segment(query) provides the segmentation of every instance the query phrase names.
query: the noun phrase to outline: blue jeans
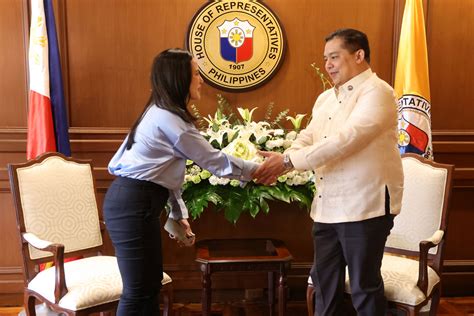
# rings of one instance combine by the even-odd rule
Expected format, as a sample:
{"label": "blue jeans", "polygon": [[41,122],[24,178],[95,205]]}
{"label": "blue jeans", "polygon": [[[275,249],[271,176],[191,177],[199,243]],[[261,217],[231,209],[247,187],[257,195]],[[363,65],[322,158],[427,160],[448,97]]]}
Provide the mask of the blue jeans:
{"label": "blue jeans", "polygon": [[118,177],[112,183],[106,194],[103,209],[106,226],[114,247],[122,279],[123,289],[117,312],[117,316],[148,315],[159,315],[157,299],[161,286],[163,269],[162,264],[161,228],[159,216],[168,199],[168,190],[161,186],[151,182],[127,178]]}

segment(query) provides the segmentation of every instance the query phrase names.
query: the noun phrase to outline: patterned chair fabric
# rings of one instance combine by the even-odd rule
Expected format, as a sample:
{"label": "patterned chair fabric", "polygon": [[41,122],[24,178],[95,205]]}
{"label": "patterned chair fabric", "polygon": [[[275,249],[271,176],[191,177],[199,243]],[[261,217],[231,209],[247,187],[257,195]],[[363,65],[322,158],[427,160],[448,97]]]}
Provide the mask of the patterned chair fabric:
{"label": "patterned chair fabric", "polygon": [[[45,159],[41,163],[16,169],[26,232],[31,233],[43,240],[62,243],[65,247],[65,253],[101,246],[102,240],[99,222],[98,208],[96,202],[92,172],[90,165],[65,160],[58,156],[52,156]],[[31,259],[43,258],[51,255],[50,253],[36,249],[29,245]]]}
{"label": "patterned chair fabric", "polygon": [[[447,169],[423,163],[412,157],[407,157],[402,160],[405,177],[404,186],[404,193],[402,201],[402,210],[400,214],[394,218],[394,225],[387,240],[386,247],[401,249],[415,252],[419,251],[419,242],[432,236],[441,226],[448,173]],[[429,250],[429,254],[436,254],[438,247],[434,247]]]}

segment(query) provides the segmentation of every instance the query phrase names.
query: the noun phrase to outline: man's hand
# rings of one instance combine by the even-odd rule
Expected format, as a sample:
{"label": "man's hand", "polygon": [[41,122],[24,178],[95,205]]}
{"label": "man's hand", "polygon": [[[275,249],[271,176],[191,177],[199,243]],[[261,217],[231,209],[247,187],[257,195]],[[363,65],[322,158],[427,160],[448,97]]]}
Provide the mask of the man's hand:
{"label": "man's hand", "polygon": [[277,152],[273,152],[259,151],[259,154],[267,158],[265,160],[254,173],[253,176],[256,180],[257,183],[268,185],[276,183],[278,177],[283,174],[287,172],[287,171],[283,162],[283,155]]}

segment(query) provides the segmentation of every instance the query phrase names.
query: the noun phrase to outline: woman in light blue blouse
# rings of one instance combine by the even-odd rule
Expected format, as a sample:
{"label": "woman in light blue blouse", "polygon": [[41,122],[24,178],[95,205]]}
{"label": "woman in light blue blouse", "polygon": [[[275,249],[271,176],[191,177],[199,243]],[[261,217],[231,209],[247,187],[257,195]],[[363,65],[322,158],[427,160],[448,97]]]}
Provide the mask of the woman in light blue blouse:
{"label": "woman in light blue blouse", "polygon": [[104,216],[107,228],[114,246],[123,282],[123,291],[117,312],[118,316],[147,315],[159,315],[154,302],[161,287],[162,273],[162,258],[159,215],[168,201],[171,207],[171,216],[185,229],[189,237],[193,236],[188,220],[188,213],[181,196],[181,187],[184,180],[186,159],[189,159],[218,176],[250,181],[258,164],[227,155],[213,148],[200,134],[193,124],[194,119],[187,107],[190,101],[199,100],[202,81],[196,61],[189,52],[178,49],[169,49],[159,54],[154,60],[151,71],[151,94],[143,112],[136,121],[128,135],[108,165],[109,172],[117,177],[111,185],[105,197],[104,206]]}

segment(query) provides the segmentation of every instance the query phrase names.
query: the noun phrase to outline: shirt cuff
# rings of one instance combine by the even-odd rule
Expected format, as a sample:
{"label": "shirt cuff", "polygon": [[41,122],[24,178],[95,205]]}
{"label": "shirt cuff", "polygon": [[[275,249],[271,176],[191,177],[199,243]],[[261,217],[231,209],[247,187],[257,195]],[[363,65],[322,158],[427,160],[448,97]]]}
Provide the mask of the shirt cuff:
{"label": "shirt cuff", "polygon": [[174,190],[169,192],[174,196],[170,197],[171,210],[169,216],[171,218],[177,220],[179,220],[183,218],[189,218],[188,210],[181,195],[181,190]]}
{"label": "shirt cuff", "polygon": [[244,162],[241,175],[240,178],[241,181],[249,181],[253,180],[253,177],[252,176],[254,172],[260,165],[258,163],[250,161],[244,161]]}
{"label": "shirt cuff", "polygon": [[306,158],[306,154],[304,150],[298,150],[294,151],[290,151],[288,154],[295,169],[298,170],[311,170],[313,169]]}

